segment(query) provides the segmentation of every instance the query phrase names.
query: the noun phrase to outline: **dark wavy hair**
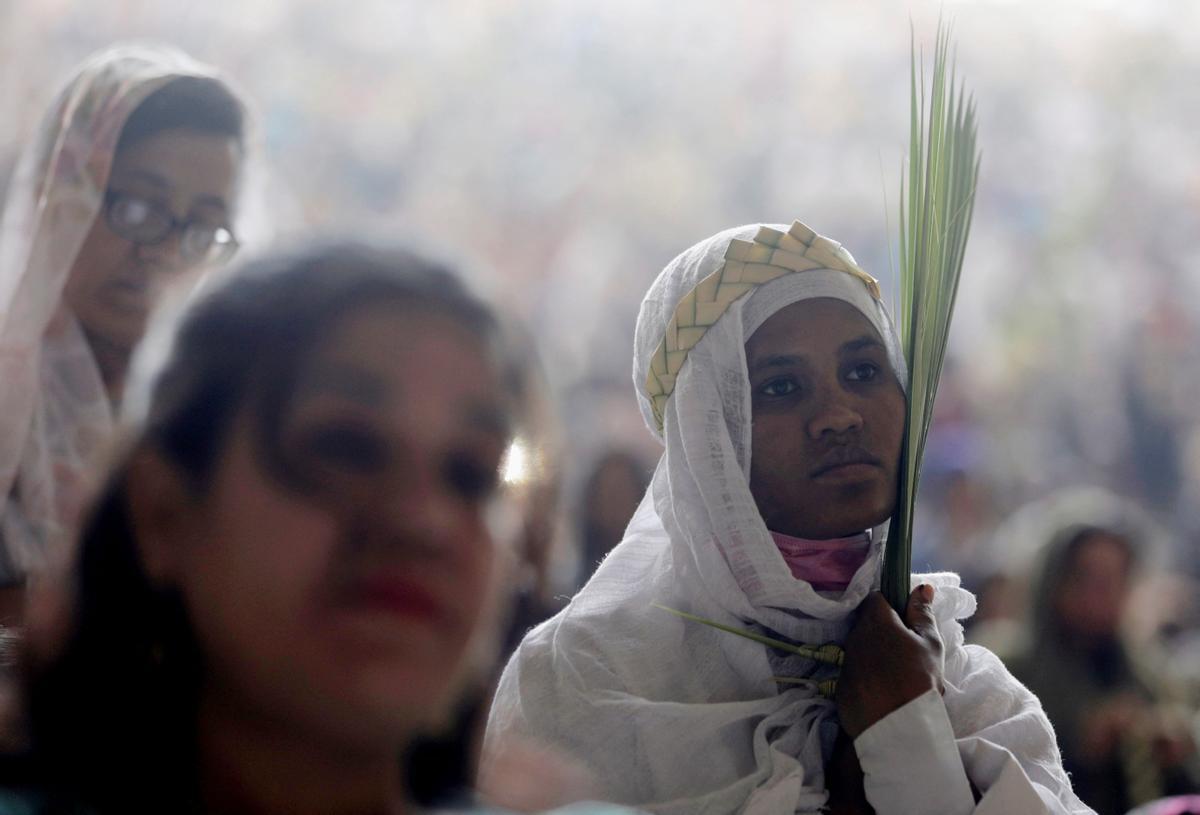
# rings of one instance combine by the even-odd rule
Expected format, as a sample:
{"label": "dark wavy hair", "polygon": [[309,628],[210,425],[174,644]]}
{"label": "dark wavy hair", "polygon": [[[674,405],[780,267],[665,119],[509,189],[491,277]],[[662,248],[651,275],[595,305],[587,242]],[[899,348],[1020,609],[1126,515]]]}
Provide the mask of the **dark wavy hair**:
{"label": "dark wavy hair", "polygon": [[[392,301],[405,310],[448,315],[490,343],[502,339],[497,319],[446,267],[405,251],[385,251],[355,244],[341,244],[262,260],[240,270],[193,305],[177,328],[167,362],[153,379],[148,411],[128,454],[114,470],[81,533],[71,584],[72,615],[68,640],[43,664],[30,664],[26,677],[27,751],[9,762],[7,782],[32,786],[47,797],[47,811],[66,810],[81,803],[98,811],[182,811],[198,807],[196,723],[204,661],[180,596],[152,585],[141,566],[126,498],[127,465],[136,451],[150,445],[181,471],[189,488],[201,494],[207,489],[237,413],[248,406],[255,418],[258,449],[266,469],[287,476],[277,434],[280,419],[304,365],[337,322],[364,305]],[[429,743],[438,750],[407,757],[431,781],[411,784],[426,801],[439,798],[466,785],[469,734],[457,733]]]}

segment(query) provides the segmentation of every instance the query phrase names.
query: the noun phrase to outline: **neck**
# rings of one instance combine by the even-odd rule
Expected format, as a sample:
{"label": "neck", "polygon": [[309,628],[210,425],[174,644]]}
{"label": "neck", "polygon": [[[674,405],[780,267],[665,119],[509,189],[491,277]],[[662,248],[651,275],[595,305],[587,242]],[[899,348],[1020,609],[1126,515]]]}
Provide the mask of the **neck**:
{"label": "neck", "polygon": [[866,532],[834,539],[812,540],[771,532],[772,537],[793,577],[808,583],[817,591],[845,591],[870,554],[870,535]]}
{"label": "neck", "polygon": [[85,332],[85,336],[98,368],[110,401],[114,406],[118,406],[133,350],[108,341],[91,332]]}
{"label": "neck", "polygon": [[202,703],[199,728],[200,775],[206,811],[251,813],[255,815],[335,813],[339,815],[404,815],[412,810],[406,803],[401,776],[399,744],[394,750],[357,750],[281,726],[278,722],[251,715],[210,696]]}

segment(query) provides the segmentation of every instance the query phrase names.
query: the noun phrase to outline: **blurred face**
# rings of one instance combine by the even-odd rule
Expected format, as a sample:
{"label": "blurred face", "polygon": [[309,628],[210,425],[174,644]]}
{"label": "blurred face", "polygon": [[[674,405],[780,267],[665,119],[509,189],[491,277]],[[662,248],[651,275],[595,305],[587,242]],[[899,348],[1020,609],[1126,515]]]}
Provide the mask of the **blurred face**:
{"label": "blurred face", "polygon": [[438,722],[455,698],[474,631],[489,594],[494,551],[484,518],[495,497],[500,459],[508,438],[506,407],[494,365],[477,337],[446,317],[376,303],[346,318],[304,372],[278,429],[288,486],[263,466],[254,414],[241,416],[209,491],[192,509],[169,572],[182,591],[210,668],[210,695],[292,727],[358,744],[379,745],[415,727]]}
{"label": "blurred face", "polygon": [[116,348],[131,349],[143,336],[149,312],[166,285],[174,282],[195,284],[198,263],[186,260],[181,252],[181,230],[177,226],[162,241],[143,245],[116,234],[109,223],[114,195],[126,198],[117,214],[133,221],[146,210],[142,203],[169,214],[178,222],[194,222],[215,227],[229,227],[242,151],[235,140],[226,136],[175,129],[155,133],[131,145],[115,157],[108,185],[108,202],[96,218],[73,265],[64,290],[64,298],[88,335]]}
{"label": "blurred face", "polygon": [[1079,544],[1072,560],[1058,588],[1057,607],[1060,621],[1066,631],[1088,639],[1098,639],[1112,636],[1117,632],[1124,609],[1128,591],[1129,557],[1123,540],[1111,535],[1101,533],[1091,535]]}
{"label": "blurred face", "polygon": [[906,407],[904,397],[877,331],[857,309],[839,300],[824,298],[801,301],[783,308],[768,319],[746,343],[753,420],[750,489],[767,527],[775,532],[812,539],[827,539],[859,533],[887,519],[894,508],[898,465]]}

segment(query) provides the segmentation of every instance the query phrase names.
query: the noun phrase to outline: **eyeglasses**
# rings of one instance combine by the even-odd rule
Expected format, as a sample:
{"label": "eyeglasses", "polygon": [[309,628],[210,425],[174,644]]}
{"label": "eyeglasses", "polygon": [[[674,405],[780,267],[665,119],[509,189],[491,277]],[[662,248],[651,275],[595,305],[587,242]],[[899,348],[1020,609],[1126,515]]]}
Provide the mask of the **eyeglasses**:
{"label": "eyeglasses", "polygon": [[177,229],[181,231],[179,250],[182,261],[188,264],[213,264],[228,261],[237,251],[239,244],[228,227],[187,219],[178,219],[165,207],[140,196],[121,192],[109,191],[105,198],[106,221],[113,232],[124,239],[143,245],[152,245],[162,242]]}

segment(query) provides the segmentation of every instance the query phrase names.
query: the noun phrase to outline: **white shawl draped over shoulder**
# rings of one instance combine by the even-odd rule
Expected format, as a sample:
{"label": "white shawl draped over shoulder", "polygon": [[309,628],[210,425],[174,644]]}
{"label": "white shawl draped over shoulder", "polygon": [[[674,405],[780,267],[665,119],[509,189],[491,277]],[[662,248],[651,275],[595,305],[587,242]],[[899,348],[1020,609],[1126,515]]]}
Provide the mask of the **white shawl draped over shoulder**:
{"label": "white shawl draped over shoulder", "polygon": [[[655,609],[657,604],[812,645],[844,641],[853,610],[878,583],[885,529],[873,529],[871,554],[843,594],[823,594],[792,576],[756,509],[748,485],[751,415],[744,342],[770,315],[792,302],[815,297],[835,297],[858,307],[878,330],[898,374],[904,369],[890,318],[862,280],[843,271],[819,268],[780,275],[732,303],[689,351],[662,412],[665,453],[622,542],[564,611],[529,633],[503,673],[490,717],[486,749],[498,751],[509,734],[532,738],[564,751],[590,768],[606,798],[659,813],[781,815],[820,811],[827,798],[823,769],[838,731],[835,705],[815,688],[833,669],[779,653],[757,643]],[[951,573],[919,577],[937,588],[934,609],[946,647],[944,700],[967,774],[984,794],[1002,774],[1019,774],[1028,793],[1049,813],[1089,813],[1069,789],[1051,728],[1038,703],[987,650],[964,645],[961,620],[974,612],[974,599]],[[653,403],[645,390],[647,369],[681,300],[723,265],[732,238],[752,242],[761,227],[746,226],[721,233],[680,254],[659,276],[643,302],[637,328],[634,379],[647,424],[659,434]],[[814,684],[779,684],[773,676],[810,678]]]}

